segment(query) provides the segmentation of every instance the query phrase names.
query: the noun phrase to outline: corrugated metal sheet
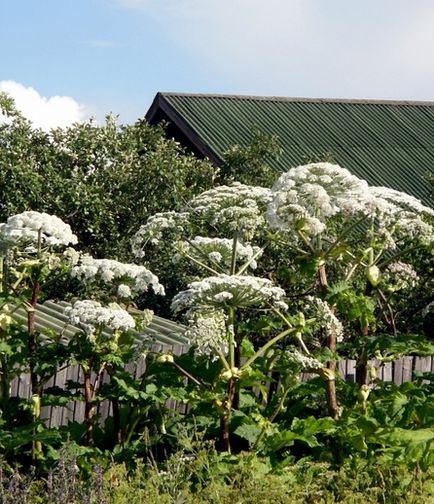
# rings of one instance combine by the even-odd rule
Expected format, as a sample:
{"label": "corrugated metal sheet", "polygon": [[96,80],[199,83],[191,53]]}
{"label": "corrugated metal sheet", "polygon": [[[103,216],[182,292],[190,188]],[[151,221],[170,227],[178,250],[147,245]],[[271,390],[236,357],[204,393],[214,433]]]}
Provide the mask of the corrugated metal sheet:
{"label": "corrugated metal sheet", "polygon": [[[185,327],[181,325],[160,317],[154,315],[152,322],[140,333],[133,330],[133,334],[138,344],[158,344],[170,347],[174,345],[179,345],[188,346],[188,340],[182,335],[185,331]],[[68,318],[64,314],[64,308],[71,305],[65,302],[56,302],[49,301],[37,305],[35,321],[37,330],[43,332],[43,331],[52,330],[62,334],[64,338],[70,338],[80,330],[76,327],[68,324]],[[14,319],[25,324],[27,320],[26,308],[22,307],[14,312]],[[140,312],[137,310],[131,310],[132,314]],[[108,330],[102,333],[109,337]]]}
{"label": "corrugated metal sheet", "polygon": [[434,102],[395,102],[303,99],[162,93],[156,96],[162,100],[192,128],[204,143],[221,159],[225,151],[233,144],[246,144],[250,140],[252,127],[258,127],[265,133],[278,135],[283,149],[283,156],[271,165],[280,171],[330,153],[338,163],[374,185],[383,185],[412,194],[430,205],[429,186],[425,178],[428,173],[434,174]]}

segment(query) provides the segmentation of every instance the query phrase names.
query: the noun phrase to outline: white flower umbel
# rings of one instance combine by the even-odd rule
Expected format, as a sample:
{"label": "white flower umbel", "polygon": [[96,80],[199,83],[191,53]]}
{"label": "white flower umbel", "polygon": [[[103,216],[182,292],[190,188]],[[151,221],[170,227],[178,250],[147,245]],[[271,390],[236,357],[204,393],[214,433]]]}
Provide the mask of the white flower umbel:
{"label": "white flower umbel", "polygon": [[221,275],[208,277],[201,281],[194,282],[190,284],[188,289],[177,294],[172,301],[172,309],[176,312],[181,310],[199,306],[220,309],[225,309],[229,307],[254,307],[267,306],[271,304],[282,309],[288,309],[283,300],[285,296],[284,290],[275,286],[269,279],[250,276],[232,276],[223,274]]}
{"label": "white flower umbel", "polygon": [[132,316],[125,310],[114,304],[107,306],[103,306],[100,302],[90,300],[75,301],[74,306],[65,308],[64,312],[68,319],[70,324],[78,326],[86,332],[91,337],[99,329],[106,328],[116,333],[130,330],[135,328],[135,322]]}
{"label": "white flower umbel", "polygon": [[389,291],[395,291],[407,289],[415,287],[419,279],[417,273],[410,264],[409,264],[398,261],[388,265],[385,270],[383,275],[382,282],[386,284]]}
{"label": "white flower umbel", "polygon": [[[426,216],[434,217],[434,210],[425,206],[416,198],[408,194],[385,187],[370,187],[370,191],[374,198],[371,204],[373,213],[379,222],[380,230],[385,229],[392,230],[397,237],[406,239],[431,242],[434,238],[434,231],[432,225],[423,219]],[[388,244],[388,248],[395,248],[395,242],[390,234]]]}
{"label": "white flower umbel", "polygon": [[177,232],[182,232],[188,223],[189,214],[185,212],[168,211],[168,212],[157,213],[147,219],[146,223],[140,227],[131,240],[131,246],[135,257],[140,258],[144,256],[143,248],[148,242],[157,245],[160,241],[165,230],[171,230]]}
{"label": "white flower umbel", "polygon": [[302,371],[316,370],[324,368],[324,364],[318,360],[311,356],[302,353],[298,350],[294,348],[294,349],[285,350],[285,354],[288,359],[296,364],[298,368]]}
{"label": "white flower umbel", "polygon": [[[179,250],[202,262],[206,257],[211,263],[217,263],[227,267],[231,264],[233,248],[233,240],[222,238],[211,238],[198,236],[189,242],[182,242]],[[262,251],[260,247],[248,245],[244,245],[237,239],[236,246],[236,253],[237,259],[249,264],[250,268],[255,269],[257,265],[255,258],[259,257]]]}
{"label": "white flower umbel", "polygon": [[322,162],[298,166],[281,175],[272,188],[272,200],[268,207],[267,218],[270,225],[284,231],[301,231],[308,235],[314,236],[323,232],[326,228],[326,219],[341,213],[347,215],[352,215],[366,210],[371,199],[367,182],[353,175],[346,169],[334,164]]}
{"label": "white flower umbel", "polygon": [[191,345],[195,347],[195,355],[206,355],[214,359],[218,359],[218,352],[226,354],[228,350],[226,316],[222,310],[197,310],[191,309],[187,314],[188,324],[188,328],[184,335],[188,338]]}
{"label": "white flower umbel", "polygon": [[231,230],[238,230],[245,238],[250,238],[258,227],[264,225],[264,212],[266,205],[271,200],[271,193],[268,188],[249,186],[235,182],[229,186],[220,186],[207,191],[199,195],[189,202],[189,207],[191,212],[206,220],[209,224]]}
{"label": "white flower umbel", "polygon": [[[80,264],[74,267],[71,274],[84,282],[93,280],[96,278],[109,285],[119,281],[118,293],[122,297],[129,297],[128,294],[144,292],[151,286],[155,293],[164,295],[164,287],[160,284],[157,276],[143,266],[132,264],[122,263],[116,260],[102,259],[95,259],[88,255],[82,256]],[[130,290],[128,292],[127,286]]]}
{"label": "white flower umbel", "polygon": [[309,316],[315,317],[314,328],[323,330],[328,337],[334,330],[338,342],[343,341],[344,330],[343,325],[333,312],[329,304],[325,301],[313,296],[307,296],[307,304],[305,308]]}
{"label": "white flower umbel", "polygon": [[77,243],[77,238],[72,232],[71,227],[56,216],[34,211],[27,211],[8,218],[6,223],[0,224],[0,240],[8,246],[12,246],[20,244],[36,245],[40,236],[42,246],[64,246]]}
{"label": "white flower umbel", "polygon": [[132,292],[130,287],[129,286],[124,284],[120,284],[118,287],[117,291],[117,295],[121,298],[129,299],[132,295]]}
{"label": "white flower umbel", "polygon": [[[379,199],[376,203],[380,211],[391,214],[395,213],[398,209],[416,214],[425,213],[434,216],[434,210],[422,204],[422,202],[416,198],[408,194],[386,187],[371,186],[370,191],[375,197]],[[381,205],[385,205],[382,208]]]}

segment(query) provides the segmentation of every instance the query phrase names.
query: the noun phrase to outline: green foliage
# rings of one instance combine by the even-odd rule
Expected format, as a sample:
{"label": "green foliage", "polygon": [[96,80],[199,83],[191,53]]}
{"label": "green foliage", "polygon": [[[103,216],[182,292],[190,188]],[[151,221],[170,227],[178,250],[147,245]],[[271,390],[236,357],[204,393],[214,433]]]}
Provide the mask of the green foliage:
{"label": "green foliage", "polygon": [[105,124],[99,125],[91,121],[83,124],[76,124],[66,129],[56,129],[48,133],[32,128],[29,122],[19,115],[9,97],[0,95],[1,109],[10,117],[10,123],[0,126],[0,221],[11,215],[27,210],[44,211],[58,216],[71,225],[78,235],[82,247],[97,256],[126,257],[129,251],[129,238],[140,222],[153,213],[166,209],[176,209],[193,195],[209,187],[213,182],[216,170],[208,163],[187,155],[175,141],[166,139],[163,127],[152,127],[140,119],[134,125],[118,126],[114,116],[107,116]]}
{"label": "green foliage", "polygon": [[234,180],[247,184],[267,186],[272,184],[276,176],[275,172],[269,165],[269,161],[278,159],[282,152],[278,138],[274,135],[267,135],[255,126],[251,131],[251,139],[246,146],[234,145],[224,153],[224,162],[219,175],[220,182],[226,184]]}
{"label": "green foliage", "polygon": [[[168,228],[161,256],[153,242],[147,251],[147,258],[169,281],[169,297],[191,280],[225,279],[225,288],[202,298],[205,288],[196,290],[190,320],[199,314],[217,325],[205,326],[204,334],[188,320],[193,347],[183,355],[153,353],[126,331],[104,332],[102,322],[92,332],[79,331],[68,339],[59,331],[35,329],[34,307],[46,289],[61,296],[75,289],[70,277],[71,265],[59,251],[44,250],[39,233],[37,248],[24,248],[2,254],[5,266],[0,281],[0,447],[7,463],[37,466],[44,474],[57,465],[54,480],[27,482],[36,502],[45,502],[40,488],[47,489],[50,501],[88,502],[271,502],[398,502],[403,491],[430,498],[433,490],[418,470],[429,471],[434,463],[434,402],[433,375],[428,373],[400,386],[380,382],[370,359],[378,366],[407,354],[433,355],[434,347],[422,334],[423,323],[408,320],[432,300],[432,244],[416,250],[388,251],[374,219],[369,223],[342,215],[328,223],[327,233],[307,237],[304,217],[287,236],[261,226],[255,239],[266,251],[256,276],[245,276],[252,262],[241,263],[236,246],[246,247],[243,224],[192,221],[178,233]],[[118,126],[111,116],[102,127],[91,122],[48,133],[35,130],[14,110],[13,103],[2,95],[0,105],[12,121],[0,128],[0,218],[28,208],[53,212],[72,223],[79,236],[80,245],[94,254],[127,257],[130,234],[151,214],[165,209],[186,210],[190,197],[213,184],[217,170],[186,155],[175,142],[165,139],[162,128],[151,128],[142,121],[130,126]],[[251,144],[229,150],[219,181],[272,182],[266,159],[279,155],[278,141],[254,130]],[[423,284],[408,295],[386,280],[386,267],[401,254],[420,268]],[[63,407],[84,402],[85,421],[49,429],[41,414],[41,406]],[[226,238],[230,230],[234,243],[224,250],[230,261],[220,260],[211,249],[185,252],[197,233]],[[64,387],[43,388],[60,367],[77,363],[81,370],[80,378]],[[347,356],[357,359],[358,384],[345,383],[335,369],[336,361]],[[32,398],[9,398],[10,381],[24,373],[31,375]],[[127,364],[139,359],[147,361],[142,375],[135,377],[125,370]],[[110,299],[96,281],[82,290],[96,298]],[[112,415],[103,421],[96,412],[103,402],[110,403]],[[22,485],[10,474],[16,502]],[[270,279],[286,288],[289,308],[282,301],[283,293]],[[11,312],[22,309],[22,323],[13,322]],[[183,257],[172,267],[172,248]],[[238,207],[231,201],[229,216]],[[8,494],[0,479],[2,497]],[[69,443],[69,456],[63,449]]]}
{"label": "green foliage", "polygon": [[63,451],[56,469],[43,478],[3,469],[3,476],[0,482],[0,497],[4,503],[29,502],[33,504],[80,504],[87,501],[96,504],[160,504],[180,502],[188,504],[203,504],[210,503],[229,504],[235,502],[250,504],[266,504],[273,502],[284,504],[300,504],[314,502],[320,504],[344,503],[367,504],[415,504],[432,501],[434,494],[432,467],[425,472],[418,469],[410,470],[401,464],[391,468],[381,463],[370,464],[354,460],[337,470],[326,463],[314,463],[304,460],[289,467],[274,467],[267,458],[244,453],[237,456],[217,453],[208,447],[197,445],[192,453],[178,452],[161,465],[152,460],[147,464],[139,463],[135,469],[130,471],[122,464],[109,464],[107,468],[95,463],[87,477],[77,470],[75,454]]}

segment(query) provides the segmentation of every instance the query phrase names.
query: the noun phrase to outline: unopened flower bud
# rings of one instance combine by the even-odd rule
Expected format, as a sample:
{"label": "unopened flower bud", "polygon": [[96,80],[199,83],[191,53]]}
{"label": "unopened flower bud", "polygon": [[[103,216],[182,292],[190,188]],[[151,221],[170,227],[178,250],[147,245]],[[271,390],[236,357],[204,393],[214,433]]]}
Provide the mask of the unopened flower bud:
{"label": "unopened flower bud", "polygon": [[366,276],[368,280],[373,287],[377,286],[380,280],[380,271],[378,267],[374,265],[369,267],[368,267],[366,271]]}
{"label": "unopened flower bud", "polygon": [[233,378],[235,378],[237,379],[241,377],[241,372],[238,367],[233,367],[230,369],[228,369],[222,372],[221,375],[220,375],[223,380],[227,381]]}
{"label": "unopened flower bud", "polygon": [[173,355],[169,354],[162,354],[157,358],[157,362],[162,363],[173,363],[174,361]]}
{"label": "unopened flower bud", "polygon": [[368,385],[364,384],[365,385],[362,385],[358,393],[358,398],[360,403],[366,403],[370,393],[370,389]]}

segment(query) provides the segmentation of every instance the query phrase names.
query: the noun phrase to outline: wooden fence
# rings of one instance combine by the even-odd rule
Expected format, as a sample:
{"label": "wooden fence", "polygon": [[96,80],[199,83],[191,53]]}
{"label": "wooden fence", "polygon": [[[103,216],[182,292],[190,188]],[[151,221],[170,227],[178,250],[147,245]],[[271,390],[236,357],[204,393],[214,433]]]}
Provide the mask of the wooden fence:
{"label": "wooden fence", "polygon": [[[414,372],[434,372],[434,357],[404,357],[394,362],[388,363],[373,362],[378,368],[378,378],[386,382],[393,382],[398,385],[412,380]],[[84,402],[79,400],[70,401],[66,406],[46,406],[42,408],[41,417],[49,428],[68,424],[73,421],[82,422],[84,418]],[[84,382],[82,372],[78,366],[70,366],[59,371],[46,385],[46,389],[55,386],[63,389],[69,380],[80,383]],[[13,381],[11,389],[11,396],[15,397],[30,398],[31,394],[30,379],[28,375],[23,375]],[[355,361],[351,360],[339,361],[339,373],[348,381],[355,382]],[[171,346],[158,344],[154,344],[149,347],[152,352],[170,351],[175,355],[180,355],[188,350],[187,345],[175,344]],[[146,359],[142,357],[137,361],[127,365],[126,369],[137,379],[143,374],[146,366]],[[97,413],[101,422],[111,415],[111,404],[109,400],[99,403]],[[176,407],[176,402],[171,400],[169,407]],[[107,374],[103,379],[103,383],[108,380]]]}

